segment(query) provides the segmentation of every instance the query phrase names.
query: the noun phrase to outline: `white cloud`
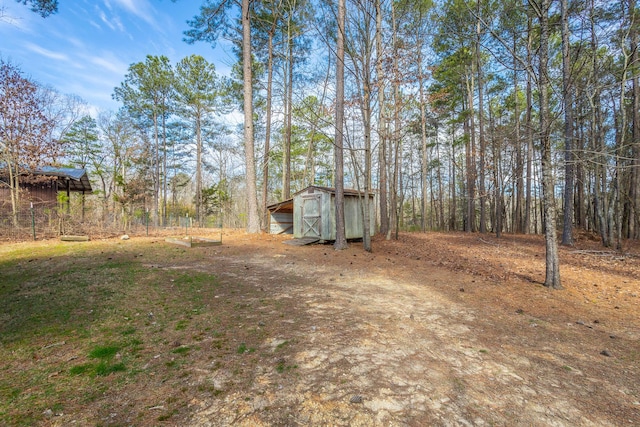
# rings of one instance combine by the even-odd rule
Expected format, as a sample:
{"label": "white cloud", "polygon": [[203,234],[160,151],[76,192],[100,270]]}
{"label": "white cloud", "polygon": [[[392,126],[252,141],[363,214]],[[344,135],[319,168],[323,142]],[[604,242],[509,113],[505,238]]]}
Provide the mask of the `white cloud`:
{"label": "white cloud", "polygon": [[65,54],[60,53],[49,50],[37,45],[33,43],[26,43],[25,46],[28,50],[43,56],[47,58],[62,61],[69,61],[69,57]]}
{"label": "white cloud", "polygon": [[80,49],[85,47],[85,45],[82,40],[79,39],[74,37],[67,37],[66,39],[69,43],[75,47]]}
{"label": "white cloud", "polygon": [[113,73],[123,76],[126,74],[126,70],[128,69],[128,65],[118,60],[109,54],[107,57],[103,56],[96,56],[88,58],[89,62],[99,67],[100,69],[107,70]]}
{"label": "white cloud", "polygon": [[100,20],[105,24],[112,30],[115,31],[116,29],[115,25],[108,19],[106,14],[103,10],[99,9],[98,8],[98,12]]}
{"label": "white cloud", "polygon": [[103,29],[102,28],[98,23],[93,20],[90,20],[88,21],[90,25],[99,30]]}
{"label": "white cloud", "polygon": [[157,23],[154,16],[156,12],[150,3],[146,0],[114,0],[114,3],[118,4],[122,8],[146,22],[157,30],[161,30],[160,26]]}
{"label": "white cloud", "polygon": [[128,11],[133,14],[148,22],[152,22],[152,18],[151,15],[152,9],[149,3],[145,0],[115,0],[115,2]]}

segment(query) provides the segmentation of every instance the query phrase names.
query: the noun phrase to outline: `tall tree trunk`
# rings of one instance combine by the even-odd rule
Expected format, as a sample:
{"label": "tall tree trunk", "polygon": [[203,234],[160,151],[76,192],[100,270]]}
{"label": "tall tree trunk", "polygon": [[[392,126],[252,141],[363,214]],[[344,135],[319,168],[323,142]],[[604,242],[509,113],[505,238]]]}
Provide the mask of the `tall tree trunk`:
{"label": "tall tree trunk", "polygon": [[540,96],[540,127],[542,154],[542,181],[545,237],[546,251],[546,267],[545,286],[555,289],[561,289],[558,247],[556,229],[556,211],[553,188],[552,159],[551,151],[549,97],[548,57],[549,53],[548,41],[549,37],[549,24],[548,20],[549,6],[549,0],[540,0],[536,9],[540,25],[539,72],[538,76]]}
{"label": "tall tree trunk", "polygon": [[336,74],[336,122],[334,156],[335,160],[335,206],[336,228],[336,239],[334,243],[334,249],[339,250],[343,250],[348,248],[345,231],[344,194],[344,176],[343,141],[344,119],[344,61],[345,53],[344,49],[345,39],[345,19],[346,9],[345,0],[338,0],[338,20],[337,49]]}
{"label": "tall tree trunk", "polygon": [[247,216],[247,232],[252,233],[258,233],[260,230],[259,217],[257,205],[257,194],[254,139],[253,114],[252,71],[250,5],[250,0],[242,0],[242,38],[244,101],[244,131],[246,174],[247,206],[248,211]]}
{"label": "tall tree trunk", "polygon": [[287,54],[286,87],[285,94],[286,98],[285,103],[285,130],[283,156],[283,199],[286,200],[290,198],[291,194],[291,147],[292,125],[292,114],[293,108],[292,104],[293,66],[293,43],[291,35],[291,17],[289,17],[287,32],[287,41],[288,45]]}
{"label": "tall tree trunk", "polygon": [[270,144],[271,136],[272,114],[273,60],[273,38],[275,30],[275,20],[268,34],[268,52],[267,75],[266,115],[265,120],[265,138],[263,162],[262,196],[261,194],[263,215],[262,226],[262,230],[266,232],[269,221],[269,213],[267,209],[268,199],[269,166],[270,156]]}
{"label": "tall tree trunk", "polygon": [[632,55],[631,59],[633,74],[632,78],[633,88],[633,111],[632,146],[631,175],[630,192],[629,196],[630,204],[629,238],[637,239],[640,238],[640,135],[640,74],[638,70],[640,67],[638,49],[639,47],[636,14],[636,0],[629,0],[629,8],[631,15],[631,22],[629,35]]}
{"label": "tall tree trunk", "polygon": [[362,105],[364,141],[364,198],[362,199],[363,207],[363,247],[365,251],[372,252],[371,240],[370,217],[371,215],[369,201],[369,197],[371,186],[371,94],[372,90],[371,83],[371,49],[367,47],[367,51],[362,53],[365,57],[363,71],[363,101]]}
{"label": "tall tree trunk", "polygon": [[157,114],[154,109],[153,117],[154,133],[154,186],[153,207],[154,213],[153,217],[154,221],[154,226],[157,228],[159,224],[159,204],[160,182],[159,140],[158,129],[158,119]]}
{"label": "tall tree trunk", "polygon": [[427,224],[426,215],[427,217],[427,180],[428,164],[427,141],[426,114],[424,92],[424,82],[422,64],[422,53],[420,48],[423,43],[418,43],[419,46],[417,54],[418,78],[420,103],[421,125],[421,147],[422,151],[421,172],[421,191],[422,195],[421,202],[421,228],[422,232],[426,232]]}
{"label": "tall tree trunk", "polygon": [[202,225],[202,204],[203,202],[202,191],[202,142],[201,127],[200,114],[196,118],[196,165],[196,217],[198,224]]}
{"label": "tall tree trunk", "polygon": [[[617,113],[615,106],[615,100],[612,99],[614,122],[616,145],[615,167],[613,172],[612,185],[607,221],[610,232],[610,241],[615,243],[615,249],[621,250],[621,242],[624,217],[623,216],[621,194],[621,179],[623,164],[621,157],[625,144],[626,122],[626,116],[624,102],[624,83],[620,84],[620,107]],[[622,81],[626,82],[626,72],[623,72],[624,77]]]}
{"label": "tall tree trunk", "polygon": [[[167,219],[167,180],[168,176],[167,167],[167,144],[166,117],[166,107],[167,106],[163,105],[162,121],[163,141],[163,155],[162,192],[163,196],[162,207],[162,226],[166,225]],[[199,217],[198,220],[201,226],[201,220]]]}
{"label": "tall tree trunk", "polygon": [[[484,100],[483,85],[484,81],[480,46],[481,40],[481,25],[480,21],[481,7],[481,2],[477,0],[477,9],[476,36],[475,56],[476,61],[477,73],[478,107],[478,125],[479,151],[479,189],[480,195],[479,199],[480,203],[480,233],[486,233],[486,200],[487,198],[485,184],[485,155],[486,147],[484,131]],[[499,164],[495,166],[498,168]]]}
{"label": "tall tree trunk", "polygon": [[475,77],[471,67],[469,73],[469,77],[466,82],[467,94],[467,99],[468,119],[465,121],[466,125],[465,134],[466,132],[466,174],[467,172],[466,188],[467,200],[465,226],[465,231],[470,232],[476,231],[475,210],[476,182],[475,151],[476,151],[475,134],[474,100],[475,84]]}
{"label": "tall tree trunk", "polygon": [[[493,153],[494,163],[495,165],[493,169],[494,181],[494,197],[495,203],[494,224],[494,231],[497,238],[501,237],[503,226],[503,203],[502,199],[503,193],[502,188],[501,149],[499,141],[495,138],[491,137],[491,145]],[[489,112],[490,128],[495,128],[491,112]]]}
{"label": "tall tree trunk", "polygon": [[513,67],[514,105],[514,119],[515,133],[514,137],[515,141],[516,157],[515,173],[516,187],[515,208],[513,222],[513,231],[516,233],[524,233],[524,228],[523,208],[524,202],[524,166],[522,142],[520,136],[520,116],[518,96],[519,89],[518,80],[518,74],[517,70],[519,66],[518,61],[515,55],[517,44],[517,34],[514,33],[513,43],[514,61]]}
{"label": "tall tree trunk", "polygon": [[457,209],[456,178],[456,163],[455,154],[456,156],[455,147],[455,130],[452,123],[451,128],[451,147],[452,155],[450,163],[451,170],[450,177],[451,175],[450,188],[450,198],[451,202],[449,216],[450,216],[449,225],[449,230],[456,230],[457,224]]}
{"label": "tall tree trunk", "polygon": [[389,220],[387,190],[388,185],[387,172],[387,150],[386,123],[384,110],[385,102],[385,86],[383,66],[384,54],[382,39],[382,17],[381,0],[375,0],[376,14],[376,50],[377,54],[376,63],[376,77],[378,89],[378,108],[379,112],[378,125],[379,151],[379,195],[380,217],[380,233],[386,236],[389,230]]}
{"label": "tall tree trunk", "polygon": [[[442,175],[441,164],[442,163],[438,162],[436,171],[437,175],[438,189],[438,207],[440,212],[439,217],[440,222],[439,225],[439,229],[442,231],[446,230],[446,225],[444,213],[444,192],[443,188]],[[435,132],[436,150],[436,158],[440,160],[440,153],[439,142],[438,133],[439,135],[437,124],[436,126]]]}
{"label": "tall tree trunk", "polygon": [[399,53],[397,49],[397,31],[395,15],[395,6],[392,1],[391,6],[393,58],[393,77],[394,111],[394,124],[393,137],[391,142],[392,146],[390,150],[392,161],[388,166],[393,168],[390,172],[391,177],[390,190],[390,227],[387,233],[387,239],[391,239],[392,230],[397,237],[398,233],[399,214],[398,209],[398,189],[400,168],[399,163],[400,129],[400,111],[399,70],[398,59]]}
{"label": "tall tree trunk", "polygon": [[[527,151],[526,156],[526,191],[525,208],[523,230],[525,234],[531,234],[531,221],[532,199],[533,161],[533,152],[534,148],[533,137],[533,129],[532,110],[533,106],[532,95],[532,78],[531,73],[527,73],[526,98],[527,109],[525,118],[526,124]],[[533,38],[532,19],[529,17],[527,28],[527,64],[532,65],[532,42]]]}
{"label": "tall tree trunk", "polygon": [[576,129],[580,131],[576,136],[574,144],[574,155],[573,153],[575,172],[575,187],[574,208],[575,226],[582,229],[587,229],[585,194],[586,196],[585,185],[586,179],[582,153],[585,153],[586,141],[585,129],[587,128],[586,118],[588,114],[583,107],[580,111],[575,114],[580,118],[580,122],[576,124]]}
{"label": "tall tree trunk", "polygon": [[563,99],[564,115],[565,171],[564,204],[564,218],[562,240],[562,245],[573,245],[573,234],[572,230],[573,226],[574,202],[574,164],[573,139],[573,95],[571,78],[571,66],[568,15],[568,0],[561,0],[561,18],[562,24],[561,28],[562,37]]}

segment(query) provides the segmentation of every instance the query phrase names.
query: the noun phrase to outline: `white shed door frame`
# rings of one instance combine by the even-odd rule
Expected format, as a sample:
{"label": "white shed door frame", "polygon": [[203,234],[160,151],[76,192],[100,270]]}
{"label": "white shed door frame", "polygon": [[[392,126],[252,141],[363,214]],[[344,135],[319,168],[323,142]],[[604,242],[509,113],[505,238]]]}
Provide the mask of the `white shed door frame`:
{"label": "white shed door frame", "polygon": [[321,195],[313,195],[315,196],[302,198],[302,237],[314,237],[321,238]]}

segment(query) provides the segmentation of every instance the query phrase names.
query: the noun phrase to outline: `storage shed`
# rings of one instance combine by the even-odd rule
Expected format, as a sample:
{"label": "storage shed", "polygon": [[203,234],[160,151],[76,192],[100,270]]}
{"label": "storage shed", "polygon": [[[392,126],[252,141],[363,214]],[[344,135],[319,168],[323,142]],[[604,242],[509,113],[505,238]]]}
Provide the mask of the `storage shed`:
{"label": "storage shed", "polygon": [[[320,241],[334,241],[336,236],[335,223],[335,189],[321,186],[310,186],[292,195],[292,199],[269,206],[270,218],[270,232],[277,234],[284,233],[293,234],[295,238],[314,238]],[[365,197],[365,193],[350,189],[344,189],[345,223],[346,239],[359,239],[363,237],[363,226],[362,203],[367,199],[370,209],[370,230],[372,236],[375,230],[374,197],[372,193]]]}

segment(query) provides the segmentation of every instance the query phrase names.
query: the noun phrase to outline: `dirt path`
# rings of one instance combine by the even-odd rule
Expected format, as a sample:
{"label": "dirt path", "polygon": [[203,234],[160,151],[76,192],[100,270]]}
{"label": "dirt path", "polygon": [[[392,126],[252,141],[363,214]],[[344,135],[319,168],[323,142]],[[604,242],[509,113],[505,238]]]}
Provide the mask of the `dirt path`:
{"label": "dirt path", "polygon": [[[263,324],[260,311],[246,323],[270,328],[274,334],[263,339],[262,349],[273,349],[274,358],[262,360],[254,370],[251,388],[234,390],[225,380],[233,375],[203,365],[194,367],[200,375],[231,391],[221,398],[192,400],[190,424],[202,426],[232,425],[456,425],[599,426],[640,425],[640,408],[638,323],[631,306],[622,314],[609,307],[584,307],[575,302],[579,283],[568,285],[569,290],[553,293],[531,282],[536,278],[515,276],[514,269],[536,271],[535,256],[514,247],[510,258],[507,250],[498,261],[476,254],[476,261],[464,260],[465,252],[427,241],[376,242],[374,254],[365,254],[357,244],[341,253],[326,245],[292,249],[274,238],[249,239],[232,242],[211,255],[211,263],[198,268],[215,269],[223,279],[249,281],[283,303],[280,324]],[[292,372],[285,376],[274,373],[273,364]],[[507,265],[523,255],[524,265]],[[285,358],[274,349],[288,346]],[[453,261],[445,256],[449,249],[457,254]],[[630,290],[639,283],[631,279]]]}

